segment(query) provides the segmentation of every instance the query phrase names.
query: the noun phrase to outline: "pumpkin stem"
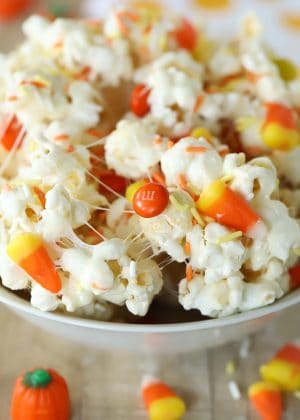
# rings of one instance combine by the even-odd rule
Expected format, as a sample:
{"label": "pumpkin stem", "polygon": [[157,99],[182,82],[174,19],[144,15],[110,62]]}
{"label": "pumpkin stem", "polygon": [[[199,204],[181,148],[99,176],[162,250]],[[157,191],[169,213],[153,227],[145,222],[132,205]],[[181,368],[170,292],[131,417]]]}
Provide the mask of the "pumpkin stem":
{"label": "pumpkin stem", "polygon": [[50,373],[47,370],[43,369],[37,369],[30,372],[25,373],[24,377],[23,382],[26,387],[33,388],[42,388],[47,387],[48,384],[52,381],[52,377]]}

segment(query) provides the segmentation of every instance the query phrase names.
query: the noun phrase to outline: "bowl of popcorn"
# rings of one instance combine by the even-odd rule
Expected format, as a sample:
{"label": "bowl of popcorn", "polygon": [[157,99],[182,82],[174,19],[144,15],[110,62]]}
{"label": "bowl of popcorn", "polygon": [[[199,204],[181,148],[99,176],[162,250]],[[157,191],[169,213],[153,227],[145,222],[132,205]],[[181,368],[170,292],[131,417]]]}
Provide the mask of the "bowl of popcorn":
{"label": "bowl of popcorn", "polygon": [[300,76],[295,64],[275,54],[263,41],[262,27],[253,16],[244,18],[239,35],[226,42],[209,38],[203,25],[141,3],[136,9],[114,10],[105,20],[63,19],[49,20],[40,16],[32,16],[23,23],[24,42],[8,55],[1,55],[0,86],[0,301],[41,327],[89,345],[113,348],[182,351],[217,345],[255,331],[284,309],[300,302],[300,227],[299,223],[300,205]]}

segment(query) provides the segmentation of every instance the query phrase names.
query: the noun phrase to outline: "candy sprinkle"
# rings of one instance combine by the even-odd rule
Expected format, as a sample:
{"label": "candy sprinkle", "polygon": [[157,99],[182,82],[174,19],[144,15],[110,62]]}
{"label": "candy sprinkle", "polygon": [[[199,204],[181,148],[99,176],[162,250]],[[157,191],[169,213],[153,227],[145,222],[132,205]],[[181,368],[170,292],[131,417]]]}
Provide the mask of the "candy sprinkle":
{"label": "candy sprinkle", "polygon": [[226,363],[225,370],[228,375],[232,375],[236,370],[236,366],[234,361],[232,360],[230,360]]}
{"label": "candy sprinkle", "polygon": [[216,244],[219,245],[223,243],[229,242],[234,240],[243,236],[243,232],[242,231],[238,231],[225,235],[221,237],[217,240]]}
{"label": "candy sprinkle", "polygon": [[241,399],[241,393],[238,384],[234,381],[230,381],[228,384],[228,388],[231,395],[234,400],[236,400],[236,401]]}
{"label": "candy sprinkle", "polygon": [[192,215],[197,222],[201,227],[205,227],[205,223],[198,211],[193,207],[191,207],[190,211]]}

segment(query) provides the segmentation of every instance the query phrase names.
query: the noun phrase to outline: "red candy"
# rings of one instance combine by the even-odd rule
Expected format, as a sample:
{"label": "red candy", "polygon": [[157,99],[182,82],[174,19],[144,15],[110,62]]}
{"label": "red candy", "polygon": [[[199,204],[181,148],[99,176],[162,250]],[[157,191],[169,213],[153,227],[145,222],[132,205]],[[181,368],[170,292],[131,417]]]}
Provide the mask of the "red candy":
{"label": "red candy", "polygon": [[175,32],[175,37],[177,42],[180,47],[190,51],[192,51],[196,48],[197,44],[198,35],[196,30],[194,26],[187,19],[183,19],[181,25]]}
{"label": "red candy", "polygon": [[150,93],[150,90],[146,85],[142,84],[138,84],[134,89],[132,93],[131,102],[131,108],[133,113],[139,117],[142,117],[146,115],[150,110],[150,106],[148,102],[148,98]]}
{"label": "red candy", "polygon": [[[128,185],[128,181],[127,179],[112,172],[113,173],[102,174],[99,178],[101,182],[117,193],[124,195],[126,188]],[[99,186],[102,188],[100,188],[101,192],[105,194],[108,190],[103,186]]]}
{"label": "red candy", "polygon": [[167,190],[163,185],[155,183],[148,183],[140,188],[135,194],[133,198],[133,207],[136,213],[140,216],[144,218],[151,218],[157,216],[163,212],[167,206],[169,202],[169,194]]}

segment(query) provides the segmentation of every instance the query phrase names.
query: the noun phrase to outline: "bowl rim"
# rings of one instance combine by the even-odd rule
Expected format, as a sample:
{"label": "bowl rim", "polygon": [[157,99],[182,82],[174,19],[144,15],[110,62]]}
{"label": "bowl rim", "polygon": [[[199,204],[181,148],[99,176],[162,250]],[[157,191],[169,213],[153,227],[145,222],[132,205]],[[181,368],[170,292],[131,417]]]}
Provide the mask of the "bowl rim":
{"label": "bowl rim", "polygon": [[199,330],[205,330],[230,326],[248,321],[254,321],[259,318],[271,316],[289,307],[300,303],[300,288],[289,293],[280,299],[269,305],[244,312],[235,314],[227,317],[198,321],[178,323],[154,324],[147,324],[127,323],[104,321],[82,318],[57,312],[44,312],[31,306],[31,304],[15,294],[11,291],[7,290],[0,286],[0,302],[18,312],[23,312],[29,315],[64,324],[80,327],[117,333],[153,333],[160,334],[184,332]]}

